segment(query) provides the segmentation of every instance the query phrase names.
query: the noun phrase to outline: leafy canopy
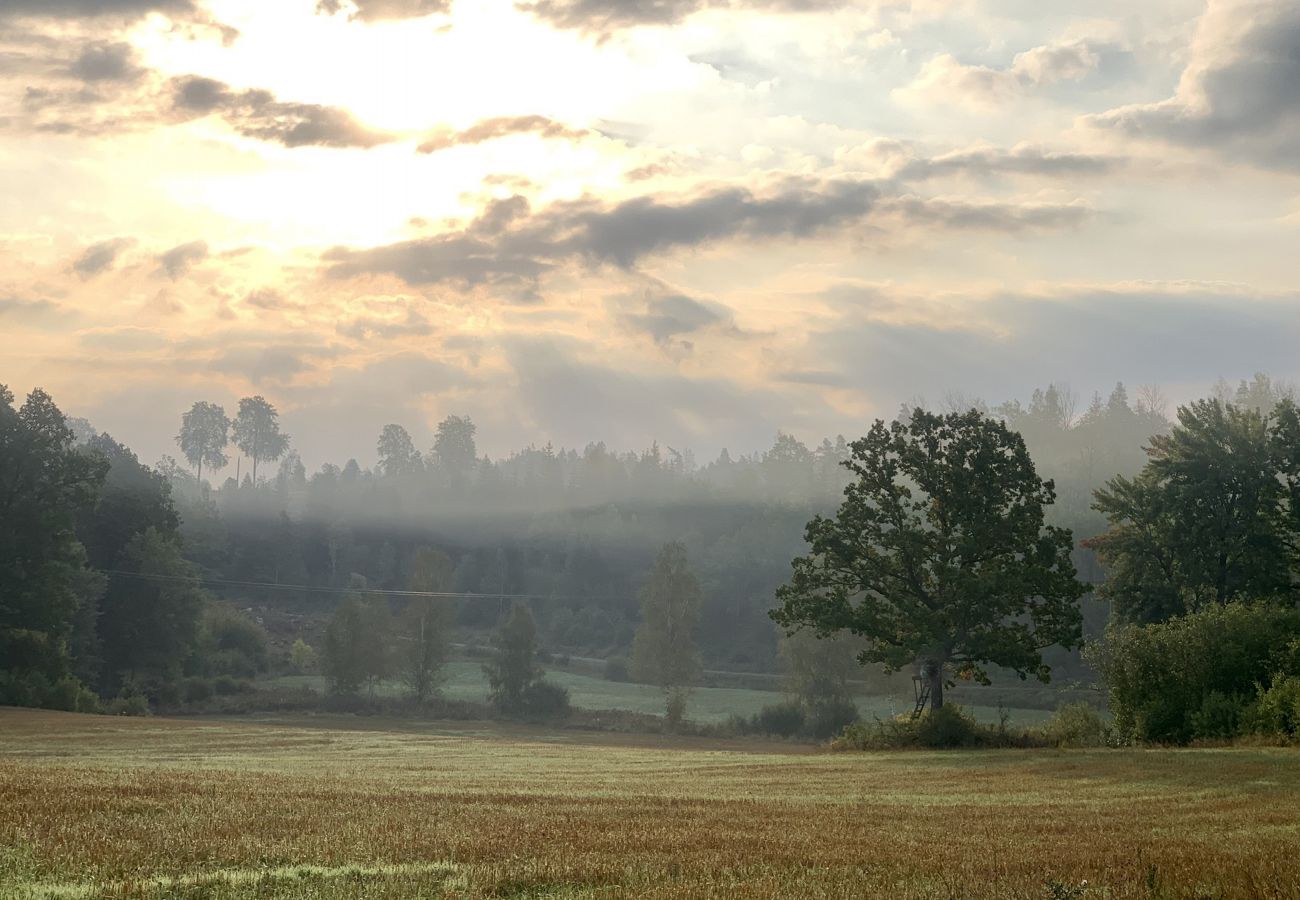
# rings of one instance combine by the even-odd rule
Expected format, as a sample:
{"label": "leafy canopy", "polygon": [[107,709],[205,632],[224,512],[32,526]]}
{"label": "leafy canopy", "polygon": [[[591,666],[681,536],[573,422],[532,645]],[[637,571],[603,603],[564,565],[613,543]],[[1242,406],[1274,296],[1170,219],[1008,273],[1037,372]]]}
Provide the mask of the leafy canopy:
{"label": "leafy canopy", "polygon": [[815,517],[804,532],[811,551],[793,562],[793,578],[776,593],[781,604],[771,616],[789,631],[806,625],[824,636],[847,631],[870,641],[858,659],[894,671],[921,658],[952,667],[957,674],[987,683],[987,663],[1049,679],[1041,650],[1053,645],[1077,646],[1081,639],[1081,617],[1077,601],[1087,590],[1076,578],[1070,531],[1044,525],[1044,509],[1054,501],[1053,484],[1039,479],[1021,436],[976,411],[939,415],[916,409],[907,421],[876,422],[866,437],[852,443],[847,468],[856,476],[834,518]]}

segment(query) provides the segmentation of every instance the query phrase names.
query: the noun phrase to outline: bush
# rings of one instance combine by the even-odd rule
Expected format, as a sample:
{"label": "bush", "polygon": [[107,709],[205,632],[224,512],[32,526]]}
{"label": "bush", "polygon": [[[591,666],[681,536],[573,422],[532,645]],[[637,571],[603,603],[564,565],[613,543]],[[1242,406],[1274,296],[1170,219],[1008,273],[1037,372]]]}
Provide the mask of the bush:
{"label": "bush", "polygon": [[916,740],[922,747],[942,749],[974,746],[981,743],[979,731],[980,727],[975,720],[954,704],[947,704],[936,710],[931,710],[916,721]]}
{"label": "bush", "polygon": [[211,698],[214,693],[214,686],[212,682],[206,679],[198,677],[191,677],[184,680],[182,687],[182,694],[185,702],[191,704],[203,703]]}
{"label": "bush", "polygon": [[247,682],[238,680],[228,675],[221,675],[212,680],[212,686],[215,693],[221,696],[230,696],[251,691],[253,687]]}
{"label": "bush", "polygon": [[213,604],[205,610],[199,638],[198,654],[203,674],[242,677],[252,677],[266,668],[268,653],[267,635],[262,626],[242,612],[223,606]]}
{"label": "bush", "polygon": [[531,718],[554,719],[562,718],[568,715],[571,709],[568,689],[554,682],[540,679],[527,686],[522,693],[522,705],[524,714]]}
{"label": "bush", "polygon": [[763,733],[787,737],[795,736],[803,730],[805,723],[805,713],[803,708],[798,702],[789,701],[764,706],[754,718],[755,729]]}
{"label": "bush", "polygon": [[829,746],[834,750],[873,750],[918,748],[945,749],[984,747],[1046,747],[1046,741],[1040,733],[1006,728],[1004,723],[996,726],[981,725],[955,705],[948,704],[935,711],[930,711],[916,720],[906,715],[870,723],[857,722],[848,726]]}
{"label": "bush", "polygon": [[150,712],[149,704],[145,696],[139,693],[120,694],[106,705],[105,711],[108,715],[121,716],[148,716]]}
{"label": "bush", "polygon": [[1238,734],[1241,719],[1247,705],[1246,698],[1240,695],[1227,695],[1215,689],[1205,696],[1199,709],[1191,715],[1192,733],[1199,738],[1228,739]]}
{"label": "bush", "polygon": [[1100,747],[1108,744],[1109,729],[1098,711],[1089,704],[1079,702],[1066,704],[1059,707],[1053,716],[1042,725],[1042,733],[1049,742],[1061,747]]}
{"label": "bush", "polygon": [[613,682],[628,682],[630,677],[628,660],[624,657],[618,656],[607,659],[604,666],[604,676],[605,680]]}
{"label": "bush", "polygon": [[855,703],[847,698],[838,698],[817,704],[811,709],[805,721],[805,733],[818,740],[825,740],[834,737],[858,720],[859,712]]}
{"label": "bush", "polygon": [[665,717],[665,724],[671,730],[675,731],[680,729],[685,721],[685,718],[689,696],[689,691],[679,688],[670,691],[667,698]]}
{"label": "bush", "polygon": [[1248,733],[1293,738],[1300,737],[1300,676],[1276,677],[1272,686],[1259,692],[1257,698],[1242,715],[1241,730]]}
{"label": "bush", "polygon": [[1099,667],[1107,683],[1116,732],[1124,739],[1184,744],[1198,736],[1198,723],[1221,730],[1225,701],[1206,699],[1216,692],[1224,698],[1254,696],[1259,684],[1270,685],[1275,674],[1300,675],[1287,667],[1297,664],[1293,646],[1300,634],[1300,610],[1271,605],[1234,603],[1209,608],[1155,625],[1110,627],[1104,642],[1091,648],[1089,655]]}

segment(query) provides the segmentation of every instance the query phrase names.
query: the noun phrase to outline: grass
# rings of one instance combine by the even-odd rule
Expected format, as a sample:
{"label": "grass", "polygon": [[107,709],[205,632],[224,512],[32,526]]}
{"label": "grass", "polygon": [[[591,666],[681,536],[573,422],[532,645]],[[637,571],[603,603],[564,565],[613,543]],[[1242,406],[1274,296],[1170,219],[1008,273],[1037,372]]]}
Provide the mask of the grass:
{"label": "grass", "polygon": [[[661,690],[651,685],[610,681],[590,675],[553,669],[545,677],[569,688],[571,703],[578,708],[598,710],[617,710],[658,715],[664,713],[665,699]],[[694,721],[709,724],[723,722],[733,714],[749,717],[766,705],[781,701],[782,696],[779,692],[740,688],[699,687],[692,692],[687,716]],[[447,665],[443,694],[453,700],[486,701],[488,686],[479,661],[453,661]],[[911,700],[897,697],[860,697],[857,702],[864,717],[878,716],[882,719],[910,709]],[[263,682],[269,685],[288,687],[306,686],[324,692],[324,679],[319,676],[284,676]],[[1046,719],[1051,713],[1042,710],[1008,709],[1011,724],[1032,725]],[[996,723],[999,713],[997,707],[975,706],[964,707],[980,721]],[[395,695],[403,692],[402,686],[394,683],[380,686],[380,692]]]}
{"label": "grass", "polygon": [[302,724],[112,718],[0,709],[0,897],[38,898],[703,897],[1099,898],[1300,897],[1300,755],[1280,749],[840,754],[780,752],[756,746],[609,735],[558,736],[517,728],[366,722],[366,730],[329,729]]}

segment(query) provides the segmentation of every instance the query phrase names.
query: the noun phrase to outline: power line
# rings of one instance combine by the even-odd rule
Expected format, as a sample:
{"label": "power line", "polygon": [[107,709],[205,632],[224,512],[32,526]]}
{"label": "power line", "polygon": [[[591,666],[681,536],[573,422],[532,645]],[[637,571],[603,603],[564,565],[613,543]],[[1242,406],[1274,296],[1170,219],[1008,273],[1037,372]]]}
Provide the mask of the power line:
{"label": "power line", "polygon": [[500,600],[519,600],[523,601],[540,600],[550,601],[568,599],[588,602],[621,598],[586,597],[534,594],[411,591],[362,588],[340,588],[278,583],[233,580],[185,576],[127,572],[120,570],[99,569],[100,574],[145,580],[179,582],[219,587],[238,587],[279,590],[294,592],[344,595],[349,594],[363,594],[410,598]]}

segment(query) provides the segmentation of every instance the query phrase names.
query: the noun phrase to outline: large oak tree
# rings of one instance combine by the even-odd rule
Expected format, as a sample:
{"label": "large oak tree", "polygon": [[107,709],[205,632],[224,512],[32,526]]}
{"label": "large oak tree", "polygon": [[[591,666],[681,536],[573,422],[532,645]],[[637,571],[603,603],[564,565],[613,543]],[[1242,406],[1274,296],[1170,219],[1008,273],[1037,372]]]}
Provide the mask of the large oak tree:
{"label": "large oak tree", "polygon": [[916,409],[906,421],[876,422],[865,437],[852,443],[846,466],[855,476],[835,517],[814,517],[805,530],[810,552],[794,561],[791,581],[776,592],[780,605],[771,616],[789,631],[808,626],[823,636],[849,631],[869,641],[858,660],[894,671],[916,662],[929,679],[932,708],[942,707],[944,686],[956,675],[987,683],[990,663],[1047,681],[1050,673],[1041,652],[1052,645],[1077,646],[1081,639],[1081,616],[1077,601],[1088,589],[1076,579],[1070,531],[1046,525],[1043,512],[1054,502],[1054,486],[1039,478],[1022,439],[1002,423],[974,411],[939,415]]}

